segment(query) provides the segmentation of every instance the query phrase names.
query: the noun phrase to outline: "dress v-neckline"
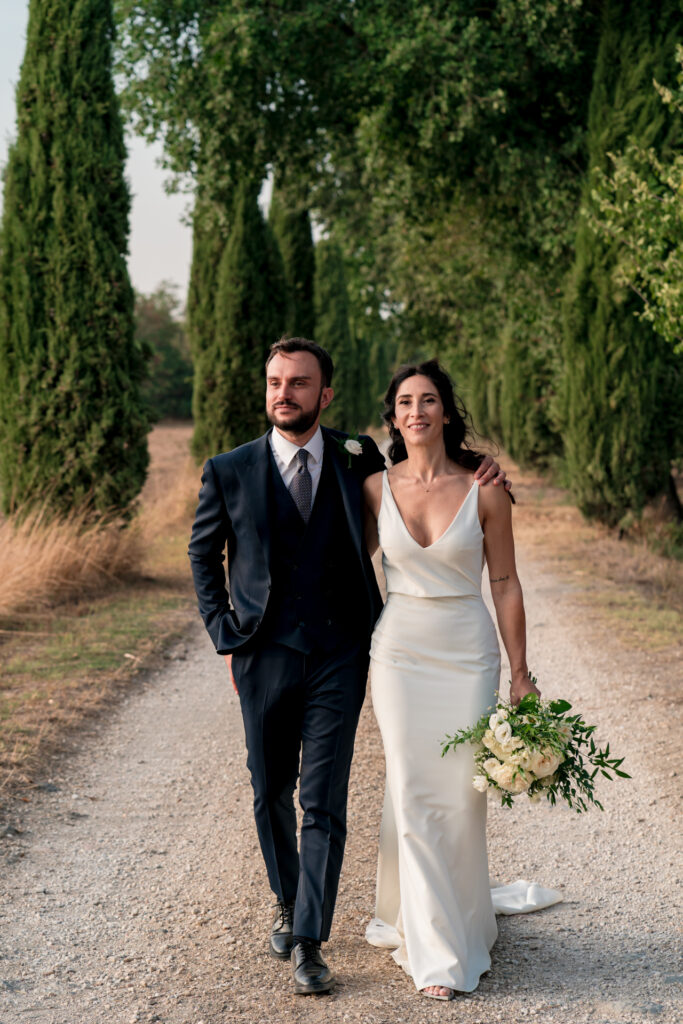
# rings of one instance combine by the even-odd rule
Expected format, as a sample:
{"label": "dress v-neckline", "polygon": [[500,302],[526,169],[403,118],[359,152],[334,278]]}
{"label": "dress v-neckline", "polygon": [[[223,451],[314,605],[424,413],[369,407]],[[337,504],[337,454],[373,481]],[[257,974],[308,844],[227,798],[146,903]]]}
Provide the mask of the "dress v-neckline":
{"label": "dress v-neckline", "polygon": [[424,551],[431,549],[442,540],[448,534],[455,524],[461,512],[468,500],[473,489],[479,486],[476,480],[474,480],[466,496],[449,524],[441,535],[429,545],[421,545],[410,532],[404,520],[392,491],[387,472],[385,477],[385,481],[395,509],[401,523],[407,535],[414,544]]}

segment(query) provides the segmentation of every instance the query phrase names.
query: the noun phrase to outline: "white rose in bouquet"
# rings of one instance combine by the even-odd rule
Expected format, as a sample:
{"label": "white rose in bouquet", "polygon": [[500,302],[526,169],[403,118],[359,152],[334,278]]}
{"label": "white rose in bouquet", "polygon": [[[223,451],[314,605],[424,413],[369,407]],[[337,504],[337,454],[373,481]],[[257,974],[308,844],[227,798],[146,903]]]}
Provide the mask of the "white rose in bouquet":
{"label": "white rose in bouquet", "polygon": [[532,780],[526,778],[522,772],[515,769],[515,766],[508,764],[504,764],[489,772],[491,776],[500,787],[508,792],[517,794],[525,791],[529,786]]}
{"label": "white rose in bouquet", "polygon": [[497,727],[497,726],[508,719],[509,713],[506,708],[497,708],[495,712],[489,717],[489,727],[493,732]]}
{"label": "white rose in bouquet", "polygon": [[502,721],[494,730],[494,735],[497,742],[502,745],[508,744],[512,737],[512,727],[508,721]]}
{"label": "white rose in bouquet", "polygon": [[534,752],[527,747],[523,747],[523,749],[519,751],[518,755],[520,764],[523,769],[527,771],[531,771],[532,761]]}
{"label": "white rose in bouquet", "polygon": [[524,745],[521,738],[513,736],[510,740],[500,745],[504,760],[509,761],[517,757],[516,751],[518,751]]}
{"label": "white rose in bouquet", "polygon": [[501,761],[505,761],[519,746],[523,745],[521,740],[516,737],[512,737],[507,743],[503,744],[499,743],[491,730],[487,729],[482,739],[482,743],[486,747]]}
{"label": "white rose in bouquet", "polygon": [[503,760],[504,756],[504,752],[500,744],[496,740],[493,732],[489,729],[487,729],[482,739],[482,743],[486,747],[497,757]]}
{"label": "white rose in bouquet", "polygon": [[536,777],[540,779],[546,778],[554,773],[561,762],[562,758],[554,752],[546,749],[545,751],[533,751],[531,755],[529,767]]}
{"label": "white rose in bouquet", "polygon": [[482,793],[486,791],[489,787],[489,782],[485,775],[476,775],[473,779],[473,786],[478,792]]}

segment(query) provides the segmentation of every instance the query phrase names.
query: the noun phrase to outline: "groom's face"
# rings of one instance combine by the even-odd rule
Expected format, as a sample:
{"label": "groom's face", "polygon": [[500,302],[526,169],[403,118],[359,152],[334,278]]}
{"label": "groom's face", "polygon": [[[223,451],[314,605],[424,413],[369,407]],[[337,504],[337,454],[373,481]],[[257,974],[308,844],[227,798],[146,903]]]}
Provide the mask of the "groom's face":
{"label": "groom's face", "polygon": [[266,372],[266,410],[269,421],[283,432],[297,436],[306,433],[317,426],[321,411],[329,405],[333,396],[333,389],[324,386],[321,369],[317,359],[311,352],[300,351],[287,354],[278,352],[269,363]]}

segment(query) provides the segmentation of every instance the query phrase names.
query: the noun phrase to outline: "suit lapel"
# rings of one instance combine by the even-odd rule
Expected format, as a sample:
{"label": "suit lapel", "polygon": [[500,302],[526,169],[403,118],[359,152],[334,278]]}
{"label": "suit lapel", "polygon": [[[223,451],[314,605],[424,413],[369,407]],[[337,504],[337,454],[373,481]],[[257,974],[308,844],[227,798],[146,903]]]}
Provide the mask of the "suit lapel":
{"label": "suit lapel", "polygon": [[331,459],[339,486],[349,528],[354,545],[360,557],[362,557],[362,529],[360,512],[361,504],[360,482],[354,473],[342,464],[335,439],[326,429],[322,428],[325,445],[325,459]]}
{"label": "suit lapel", "polygon": [[269,489],[269,442],[270,430],[253,444],[249,459],[244,463],[249,469],[249,480],[248,489],[249,493],[250,509],[263,550],[267,564],[270,564],[270,547],[271,543],[269,513],[270,498]]}

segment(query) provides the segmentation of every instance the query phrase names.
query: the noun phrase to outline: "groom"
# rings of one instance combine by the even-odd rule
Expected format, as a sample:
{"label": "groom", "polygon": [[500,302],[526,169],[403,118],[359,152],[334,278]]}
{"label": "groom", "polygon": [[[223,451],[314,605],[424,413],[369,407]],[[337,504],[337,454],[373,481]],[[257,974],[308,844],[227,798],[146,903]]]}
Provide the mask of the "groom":
{"label": "groom", "polygon": [[[329,937],[345,843],[347,790],[355,733],[365,692],[371,631],[383,605],[363,538],[362,482],[367,475],[385,469],[384,459],[369,436],[350,442],[345,434],[319,426],[320,414],[331,403],[333,363],[328,353],[312,341],[290,337],[272,345],[266,366],[266,413],[274,429],[228,453],[218,455],[206,462],[189,551],[200,612],[218,653],[232,656],[232,669],[243,715],[257,831],[277,909],[268,944],[273,957],[292,960],[295,992],[309,994],[330,991],[335,978],[321,955],[320,944]],[[297,780],[303,817],[298,851],[293,796]],[[487,458],[477,471],[483,483],[497,475],[498,466]],[[228,594],[223,561],[226,542],[229,582]]]}

